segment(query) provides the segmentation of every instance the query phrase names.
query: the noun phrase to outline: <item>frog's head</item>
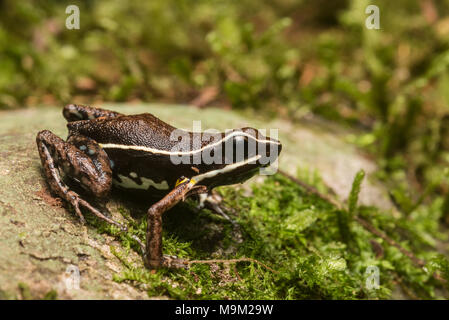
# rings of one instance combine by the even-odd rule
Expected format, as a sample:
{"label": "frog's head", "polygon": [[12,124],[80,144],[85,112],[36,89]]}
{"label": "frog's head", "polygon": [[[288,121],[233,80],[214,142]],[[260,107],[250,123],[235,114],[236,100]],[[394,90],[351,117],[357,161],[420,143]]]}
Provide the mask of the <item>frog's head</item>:
{"label": "frog's head", "polygon": [[269,166],[275,162],[281,152],[282,146],[280,142],[273,138],[267,137],[260,131],[253,128],[245,127],[247,128],[236,129],[222,134],[219,141],[214,140],[210,145],[213,146],[213,152],[206,146],[205,151],[210,159],[213,154],[214,163],[202,167],[200,173],[194,179],[203,184],[212,187],[240,183],[245,181],[259,172],[261,168]]}

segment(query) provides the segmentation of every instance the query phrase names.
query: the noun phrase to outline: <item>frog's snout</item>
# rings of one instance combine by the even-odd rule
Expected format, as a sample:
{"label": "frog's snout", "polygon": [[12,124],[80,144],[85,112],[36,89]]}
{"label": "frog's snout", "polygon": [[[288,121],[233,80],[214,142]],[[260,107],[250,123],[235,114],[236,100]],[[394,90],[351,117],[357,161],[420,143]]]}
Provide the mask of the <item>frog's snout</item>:
{"label": "frog's snout", "polygon": [[266,146],[266,152],[265,156],[270,160],[268,164],[269,165],[273,163],[279,156],[281,152],[282,148],[282,145],[280,141],[272,138],[268,138],[269,142],[270,141]]}
{"label": "frog's snout", "polygon": [[[274,138],[269,137],[265,135],[266,130],[259,130],[249,127],[240,129],[247,135],[243,139],[239,137],[238,141],[243,142],[246,150],[245,158],[252,158],[256,156],[258,157],[257,164],[259,166],[268,166],[274,163],[279,156],[282,149],[282,145],[280,141]],[[270,129],[270,133],[272,132]]]}

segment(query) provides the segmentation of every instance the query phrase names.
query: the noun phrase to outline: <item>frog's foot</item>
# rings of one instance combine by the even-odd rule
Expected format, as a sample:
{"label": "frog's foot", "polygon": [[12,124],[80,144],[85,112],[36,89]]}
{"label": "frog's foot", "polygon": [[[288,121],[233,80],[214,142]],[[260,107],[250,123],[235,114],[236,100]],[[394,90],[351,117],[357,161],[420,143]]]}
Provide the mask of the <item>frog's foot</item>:
{"label": "frog's foot", "polygon": [[207,193],[203,193],[198,195],[198,203],[196,207],[197,210],[200,210],[204,208],[205,206],[206,201],[208,197],[208,195]]}
{"label": "frog's foot", "polygon": [[156,269],[166,267],[164,268],[181,269],[188,269],[189,264],[188,260],[179,258],[175,256],[169,255],[161,255],[163,256],[157,259],[145,259],[145,262],[147,266],[151,269]]}
{"label": "frog's foot", "polygon": [[89,210],[93,214],[99,218],[109,223],[118,227],[123,231],[126,231],[127,228],[121,224],[110,218],[106,216],[98,210],[92,206],[86,201],[81,198],[78,194],[72,191],[68,191],[66,195],[66,199],[73,207],[76,213],[79,217],[82,224],[85,224],[85,219],[80,209],[80,205],[81,206]]}
{"label": "frog's foot", "polygon": [[211,210],[231,223],[233,227],[233,239],[238,243],[243,242],[243,237],[240,225],[234,220],[223,210],[223,206],[221,205],[222,199],[218,194],[214,193],[208,194],[200,194],[199,196],[200,202],[200,206],[205,207]]}
{"label": "frog's foot", "polygon": [[188,260],[184,259],[177,258],[176,256],[164,255],[163,254],[162,261],[162,267],[180,269],[188,269]]}
{"label": "frog's foot", "polygon": [[206,207],[210,209],[214,212],[230,222],[235,226],[238,226],[237,222],[230,218],[224,211],[220,205],[222,201],[222,199],[218,194],[214,193],[209,193],[211,194],[200,194],[199,197],[199,204],[197,208],[200,209]]}

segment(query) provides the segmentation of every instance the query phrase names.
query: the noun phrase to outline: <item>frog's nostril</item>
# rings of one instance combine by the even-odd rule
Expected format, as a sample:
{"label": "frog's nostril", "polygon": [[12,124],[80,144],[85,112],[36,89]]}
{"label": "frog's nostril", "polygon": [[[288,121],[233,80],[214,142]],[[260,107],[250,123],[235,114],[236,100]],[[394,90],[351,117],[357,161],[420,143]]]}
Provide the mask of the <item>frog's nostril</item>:
{"label": "frog's nostril", "polygon": [[271,140],[272,142],[265,145],[266,149],[264,151],[266,156],[261,158],[261,164],[263,164],[263,166],[268,166],[274,163],[279,156],[280,153],[282,149],[282,147],[281,143],[276,140],[272,139]]}

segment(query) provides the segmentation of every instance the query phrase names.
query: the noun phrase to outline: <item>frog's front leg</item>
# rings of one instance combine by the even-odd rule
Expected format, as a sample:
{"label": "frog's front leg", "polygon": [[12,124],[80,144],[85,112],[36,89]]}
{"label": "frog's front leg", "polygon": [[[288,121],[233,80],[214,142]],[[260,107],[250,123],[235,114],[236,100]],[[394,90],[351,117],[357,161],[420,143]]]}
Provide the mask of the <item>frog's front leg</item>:
{"label": "frog's front leg", "polygon": [[104,197],[109,193],[112,183],[112,172],[107,155],[95,141],[87,137],[75,136],[70,137],[67,142],[47,130],[43,130],[37,134],[36,140],[42,164],[44,168],[44,172],[50,187],[53,192],[68,202],[73,206],[83,224],[85,221],[80,209],[80,205],[86,208],[98,217],[110,223],[123,228],[119,223],[105,216],[68,187],[63,181],[60,175],[60,170],[74,180],[80,183],[82,187],[90,192],[97,197]]}
{"label": "frog's front leg", "polygon": [[188,179],[186,178],[180,183],[169,193],[162,199],[149,208],[147,215],[147,222],[146,245],[144,261],[148,268],[154,269],[159,267],[178,268],[182,268],[186,267],[186,261],[184,260],[173,257],[163,255],[162,248],[162,214],[193,193],[198,193],[205,192],[206,187],[200,186],[196,186],[196,182],[192,179]]}

